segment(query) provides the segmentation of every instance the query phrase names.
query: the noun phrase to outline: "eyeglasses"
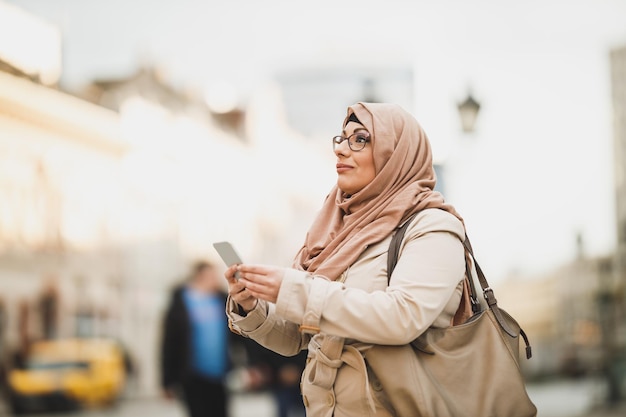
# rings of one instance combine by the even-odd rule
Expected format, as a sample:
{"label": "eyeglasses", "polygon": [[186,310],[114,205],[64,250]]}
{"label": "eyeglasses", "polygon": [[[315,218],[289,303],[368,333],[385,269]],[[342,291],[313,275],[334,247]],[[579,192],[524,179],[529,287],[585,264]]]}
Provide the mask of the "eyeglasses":
{"label": "eyeglasses", "polygon": [[355,152],[361,151],[365,147],[368,142],[371,142],[371,138],[367,133],[361,132],[356,132],[348,137],[344,137],[340,135],[333,137],[333,150],[335,150],[343,141],[347,140],[350,149]]}

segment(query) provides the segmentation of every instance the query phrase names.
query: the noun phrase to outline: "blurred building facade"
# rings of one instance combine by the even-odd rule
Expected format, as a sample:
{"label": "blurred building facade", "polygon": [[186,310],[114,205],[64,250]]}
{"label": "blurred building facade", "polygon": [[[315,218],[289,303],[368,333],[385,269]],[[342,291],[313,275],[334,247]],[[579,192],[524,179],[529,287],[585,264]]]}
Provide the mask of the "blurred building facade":
{"label": "blurred building facade", "polygon": [[625,47],[614,49],[611,53],[611,73],[613,117],[614,145],[614,166],[616,209],[617,237],[618,251],[620,255],[621,262],[619,266],[621,271],[626,271],[626,221],[626,45]]}
{"label": "blurred building facade", "polygon": [[605,283],[601,300],[608,315],[607,332],[614,335],[606,341],[609,362],[613,364],[611,372],[616,380],[615,384],[621,388],[614,396],[626,397],[626,44],[611,51],[611,85],[613,114],[615,187],[617,243],[614,266],[615,272]]}
{"label": "blurred building facade", "polygon": [[599,302],[602,292],[603,284],[613,273],[613,256],[590,258],[581,253],[578,258],[570,263],[543,275],[534,277],[510,277],[496,286],[499,305],[516,318],[529,337],[533,351],[533,359],[522,362],[523,369],[529,378],[540,379],[557,375],[571,377],[596,376],[601,373],[605,364],[606,351],[605,336],[606,313]]}
{"label": "blurred building facade", "polygon": [[626,396],[626,45],[609,52],[613,111],[613,131],[615,204],[617,240],[614,253],[592,258],[585,256],[583,235],[577,237],[578,257],[569,264],[541,277],[517,279],[513,278],[500,285],[499,296],[500,304],[520,319],[520,323],[528,333],[534,346],[535,357],[525,365],[525,370],[533,377],[560,375],[578,376],[589,375],[599,376],[606,381],[608,402],[616,402]]}
{"label": "blurred building facade", "polygon": [[[611,71],[614,139],[614,159],[616,212],[617,243],[616,256],[617,278],[615,282],[610,283],[610,289],[622,304],[626,303],[626,45],[615,49],[611,53]],[[620,332],[623,343],[626,347],[626,311],[622,311],[621,322],[623,324]]]}
{"label": "blurred building facade", "polygon": [[[245,259],[288,265],[300,244],[311,218],[331,185],[331,176],[315,175],[331,160],[330,143],[326,154],[288,127],[281,115],[285,111],[274,86],[261,89],[244,107],[216,114],[192,92],[174,89],[154,68],[144,68],[122,80],[97,80],[80,93],[62,92],[55,79],[51,81],[49,65],[31,66],[8,52],[23,48],[26,36],[2,36],[0,48],[0,288],[7,325],[0,352],[18,351],[21,345],[40,338],[102,335],[120,339],[136,362],[139,394],[154,394],[158,388],[157,363],[159,328],[169,286],[183,278],[190,261],[203,257],[219,262],[211,242],[231,239]],[[61,36],[52,26],[0,2],[2,18],[5,9],[43,27],[60,41]],[[62,61],[59,55],[48,63],[53,67]]]}
{"label": "blurred building facade", "polygon": [[[150,327],[141,322],[152,306],[157,291],[146,291],[139,282],[146,275],[163,280],[163,272],[175,275],[177,255],[168,255],[167,238],[176,237],[163,215],[168,207],[161,201],[140,195],[128,186],[124,157],[130,149],[121,137],[119,115],[56,90],[13,75],[0,72],[0,198],[2,205],[0,212],[0,290],[9,302],[7,306],[9,321],[7,342],[12,350],[18,350],[29,341],[51,336],[50,327],[55,327],[55,337],[105,335],[127,341],[135,357],[141,357],[147,347],[136,344],[139,339],[150,340]],[[144,250],[151,261],[132,251],[143,238],[150,244]],[[149,214],[154,224],[142,226],[136,219]],[[45,295],[50,286],[58,296],[56,301]],[[48,323],[51,314],[58,323]]]}
{"label": "blurred building facade", "polygon": [[[211,243],[220,240],[233,240],[244,257],[285,264],[293,256],[311,216],[322,197],[321,193],[307,195],[297,175],[285,176],[283,172],[262,165],[278,157],[278,150],[267,150],[242,142],[241,127],[189,116],[188,111],[174,117],[169,109],[142,97],[130,96],[114,111],[20,77],[0,72],[0,249],[0,291],[4,297],[10,321],[6,342],[15,349],[21,340],[18,317],[22,299],[34,313],[38,307],[39,293],[49,306],[43,293],[53,285],[59,296],[58,337],[104,335],[122,339],[138,362],[141,390],[146,393],[156,388],[155,368],[158,325],[167,288],[187,270],[187,262],[200,257],[220,262],[214,255]],[[27,341],[46,336],[48,325],[35,314],[28,315]],[[321,162],[310,149],[310,163]]]}

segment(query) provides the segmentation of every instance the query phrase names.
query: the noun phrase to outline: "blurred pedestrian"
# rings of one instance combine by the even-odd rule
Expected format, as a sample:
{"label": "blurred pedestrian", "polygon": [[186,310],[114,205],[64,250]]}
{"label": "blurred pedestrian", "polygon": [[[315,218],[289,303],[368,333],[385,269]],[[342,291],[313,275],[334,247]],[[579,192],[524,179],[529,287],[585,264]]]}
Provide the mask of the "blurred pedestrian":
{"label": "blurred pedestrian", "polygon": [[41,325],[41,331],[44,339],[53,339],[57,337],[58,331],[60,300],[60,296],[58,288],[57,280],[55,276],[50,276],[37,300],[37,308]]}
{"label": "blurred pedestrian", "polygon": [[17,328],[18,334],[17,345],[12,354],[11,363],[11,367],[21,369],[25,368],[31,349],[31,345],[34,340],[31,331],[31,313],[32,307],[30,303],[27,299],[24,298],[18,301],[17,322]]}
{"label": "blurred pedestrian", "polygon": [[5,337],[8,324],[8,316],[7,307],[2,296],[0,294],[0,395],[5,394],[6,390],[6,382],[7,362],[8,358],[7,356],[6,341]]}
{"label": "blurred pedestrian", "polygon": [[5,303],[4,299],[0,294],[0,362],[5,356],[5,342],[6,330],[8,327],[8,316],[7,307]]}
{"label": "blurred pedestrian", "polygon": [[[225,273],[229,288],[228,314],[232,329],[283,355],[295,355],[308,348],[308,359],[302,380],[302,393],[308,416],[332,417],[397,416],[391,401],[398,393],[386,392],[365,361],[368,351],[379,345],[396,345],[402,354],[415,355],[407,345],[431,327],[442,328],[450,326],[457,313],[469,314],[462,296],[465,278],[464,224],[456,210],[434,189],[436,181],[429,142],[423,130],[413,116],[399,106],[385,103],[358,103],[349,107],[340,134],[331,139],[336,161],[337,183],[330,191],[308,232],[291,268],[246,264],[229,267]],[[387,256],[392,234],[415,214],[402,241],[399,259],[388,285]],[[406,356],[397,355],[398,364],[410,363]],[[407,386],[420,385],[416,380],[406,380]],[[389,376],[394,377],[397,370],[388,369]],[[237,270],[240,274],[240,280],[233,276]]]}
{"label": "blurred pedestrian", "polygon": [[161,376],[163,395],[169,399],[177,398],[183,402],[190,417],[228,417],[228,405],[229,401],[225,378],[231,366],[229,350],[239,337],[228,331],[227,322],[224,312],[226,296],[219,273],[210,262],[200,261],[193,265],[190,278],[173,289],[164,319],[161,352]]}
{"label": "blurred pedestrian", "polygon": [[249,343],[247,347],[249,372],[260,376],[256,379],[258,385],[250,388],[269,390],[274,398],[277,409],[277,417],[305,417],[305,409],[300,390],[300,378],[306,362],[306,350],[301,351],[298,355],[288,357],[278,354],[256,343]]}

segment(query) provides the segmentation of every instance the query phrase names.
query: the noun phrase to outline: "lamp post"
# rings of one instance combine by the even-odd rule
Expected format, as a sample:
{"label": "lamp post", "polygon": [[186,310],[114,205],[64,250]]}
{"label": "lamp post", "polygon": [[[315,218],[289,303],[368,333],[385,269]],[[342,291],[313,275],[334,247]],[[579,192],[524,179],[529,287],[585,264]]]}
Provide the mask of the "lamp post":
{"label": "lamp post", "polygon": [[[464,101],[457,103],[457,108],[461,123],[461,129],[464,134],[468,134],[474,131],[477,118],[480,107],[480,103],[475,99],[474,99],[469,91],[467,97]],[[433,164],[438,179],[437,181],[436,190],[442,192],[446,191],[447,182],[446,178],[451,175],[446,173],[447,169],[446,166],[449,162],[440,161]],[[464,146],[461,141],[459,141],[453,145],[459,147]],[[449,159],[451,155],[447,155],[444,159]],[[450,178],[454,180],[454,175]],[[457,165],[453,163],[452,165]]]}
{"label": "lamp post", "polygon": [[462,131],[465,133],[472,133],[474,130],[477,117],[480,107],[480,103],[476,101],[469,92],[467,97],[464,101],[457,104],[457,109],[458,109],[461,122]]}

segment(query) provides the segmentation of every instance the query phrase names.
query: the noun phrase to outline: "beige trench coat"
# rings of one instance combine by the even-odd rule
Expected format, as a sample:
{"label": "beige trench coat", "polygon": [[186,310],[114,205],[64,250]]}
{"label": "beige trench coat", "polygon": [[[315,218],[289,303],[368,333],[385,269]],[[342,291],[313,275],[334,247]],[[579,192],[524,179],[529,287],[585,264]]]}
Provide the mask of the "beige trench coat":
{"label": "beige trench coat", "polygon": [[451,214],[439,209],[427,209],[417,215],[407,230],[400,249],[400,256],[389,285],[387,285],[387,253],[391,236],[365,250],[355,263],[346,270],[338,281],[332,281],[297,270],[288,270],[282,283],[276,304],[261,302],[245,317],[238,315],[236,305],[231,299],[227,304],[227,311],[232,329],[285,356],[295,355],[302,349],[309,349],[307,365],[301,379],[301,389],[308,417],[336,417],[395,416],[394,412],[388,403],[378,380],[367,367],[364,356],[373,345],[401,345],[409,343],[430,327],[448,327],[459,305],[465,269],[463,244],[464,229],[460,221]]}

